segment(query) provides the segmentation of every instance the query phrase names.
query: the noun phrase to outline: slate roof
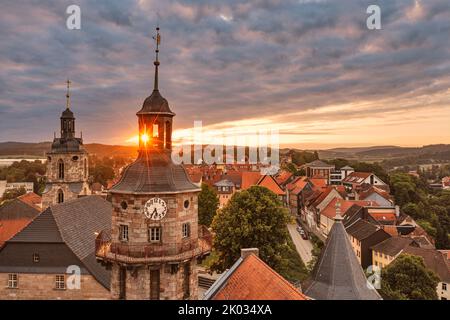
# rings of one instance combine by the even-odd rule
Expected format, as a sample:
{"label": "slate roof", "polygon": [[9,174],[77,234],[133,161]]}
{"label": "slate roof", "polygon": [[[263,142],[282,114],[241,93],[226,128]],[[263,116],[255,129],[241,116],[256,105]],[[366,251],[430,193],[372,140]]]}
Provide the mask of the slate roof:
{"label": "slate roof", "polygon": [[392,237],[385,240],[371,247],[371,249],[375,251],[380,252],[393,257],[395,256],[408,246],[410,246],[415,241],[411,238],[407,237],[402,237],[396,236],[398,237]]}
{"label": "slate roof", "polygon": [[223,179],[219,181],[214,184],[216,186],[218,186],[223,187],[221,186],[228,187],[233,187],[235,186],[233,182],[227,179]]}
{"label": "slate roof", "polygon": [[359,240],[363,240],[369,237],[380,229],[376,227],[376,226],[364,220],[360,219],[352,224],[346,228],[348,234]]}
{"label": "slate roof", "polygon": [[182,165],[175,165],[172,161],[169,153],[160,153],[152,151],[147,154],[141,154],[133,163],[126,167],[118,183],[109,190],[110,193],[125,193],[129,194],[150,193],[172,193],[192,191],[200,191],[199,187],[192,182]]}
{"label": "slate roof", "polygon": [[251,254],[246,257],[238,259],[235,264],[218,279],[205,294],[205,300],[306,300],[309,298],[301,293],[289,282],[267,265],[267,264],[254,254]]}
{"label": "slate roof", "polygon": [[409,246],[404,249],[402,253],[418,256],[422,257],[426,266],[437,274],[443,282],[450,283],[450,265],[445,255],[437,250],[433,249],[427,249]]}
{"label": "slate roof", "polygon": [[51,151],[46,153],[50,155],[54,153],[86,153],[86,151],[83,146],[83,142],[81,138],[77,138],[73,137],[75,138],[56,138],[54,139],[51,147]]}
{"label": "slate roof", "polygon": [[137,115],[154,114],[174,116],[175,114],[170,110],[168,102],[160,93],[159,90],[155,89],[150,96],[145,99],[141,110],[137,112]]}
{"label": "slate roof", "polygon": [[95,252],[95,244],[96,234],[111,227],[111,216],[112,208],[111,204],[99,196],[92,195],[80,198],[49,207],[24,229],[6,243],[30,243],[65,244],[90,272],[103,286],[109,290],[110,280],[110,273],[96,261]]}
{"label": "slate roof", "polygon": [[336,220],[332,228],[313,272],[312,282],[305,291],[306,295],[312,298],[320,300],[381,300],[380,296],[375,289],[369,289],[367,286],[367,280],[355,254],[341,220]]}

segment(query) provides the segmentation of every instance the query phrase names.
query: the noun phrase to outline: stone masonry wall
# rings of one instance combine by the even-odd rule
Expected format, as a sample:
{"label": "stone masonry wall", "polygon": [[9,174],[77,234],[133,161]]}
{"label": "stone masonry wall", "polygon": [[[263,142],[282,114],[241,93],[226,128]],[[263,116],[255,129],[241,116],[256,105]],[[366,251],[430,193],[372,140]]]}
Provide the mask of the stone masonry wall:
{"label": "stone masonry wall", "polygon": [[54,299],[70,300],[109,299],[111,298],[110,291],[108,290],[99,283],[90,275],[81,275],[81,289],[68,290],[70,289],[62,290],[55,289],[55,274],[32,274],[18,273],[18,288],[16,289],[7,288],[8,280],[8,273],[0,273],[0,300],[56,300]]}

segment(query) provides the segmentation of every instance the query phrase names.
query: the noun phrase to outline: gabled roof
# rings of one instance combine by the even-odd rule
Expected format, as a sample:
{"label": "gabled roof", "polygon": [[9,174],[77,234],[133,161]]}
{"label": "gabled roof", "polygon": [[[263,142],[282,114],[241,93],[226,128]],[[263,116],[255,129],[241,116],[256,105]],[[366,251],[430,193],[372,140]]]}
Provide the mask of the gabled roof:
{"label": "gabled roof", "polygon": [[305,294],[315,299],[322,300],[381,300],[380,296],[375,289],[369,289],[367,280],[351,245],[342,221],[339,219],[334,223],[314,269],[311,283],[305,291]]}
{"label": "gabled roof", "polygon": [[49,207],[20,232],[6,243],[65,243],[75,255],[98,281],[109,290],[110,278],[110,273],[96,261],[95,252],[95,244],[96,234],[111,227],[111,218],[112,208],[111,204],[99,196],[94,195],[75,199],[67,202]]}
{"label": "gabled roof", "polygon": [[411,238],[407,237],[402,237],[398,236],[396,237],[392,237],[385,240],[371,247],[372,250],[383,253],[390,256],[395,256],[408,246],[410,246],[415,241]]}
{"label": "gabled roof", "polygon": [[6,203],[0,207],[0,247],[2,247],[5,242],[13,237],[29,224],[32,220],[38,216],[40,212],[39,208],[31,204],[26,203],[20,199],[17,198],[13,200]]}
{"label": "gabled roof", "polygon": [[437,274],[443,282],[450,283],[450,267],[449,263],[444,254],[434,249],[427,249],[409,246],[404,249],[402,253],[418,256],[422,257],[426,266]]}
{"label": "gabled roof", "polygon": [[360,241],[365,239],[369,237],[381,229],[374,225],[364,220],[360,219],[359,220],[350,225],[346,228],[347,233],[349,234]]}
{"label": "gabled roof", "polygon": [[286,194],[284,190],[282,189],[273,176],[269,175],[265,175],[258,181],[257,185],[262,186],[267,188],[277,195],[284,195]]}
{"label": "gabled roof", "polygon": [[346,215],[347,210],[355,204],[362,207],[369,207],[378,206],[378,204],[374,201],[363,201],[347,200],[343,200],[338,198],[334,198],[320,213],[322,215],[327,217],[331,219],[333,219],[336,214],[336,202],[339,201],[341,206],[340,208],[342,217]]}
{"label": "gabled roof", "polygon": [[23,202],[34,207],[35,208],[40,211],[41,210],[42,202],[42,197],[33,192],[29,192],[16,198]]}
{"label": "gabled roof", "polygon": [[312,206],[317,206],[325,200],[328,195],[334,191],[340,196],[341,196],[343,200],[345,197],[345,187],[341,186],[337,186],[332,185],[328,186],[326,188],[312,204]]}
{"label": "gabled roof", "polygon": [[364,180],[373,175],[373,173],[367,172],[351,172],[344,180],[343,178],[343,182],[359,184],[362,184]]}
{"label": "gabled roof", "polygon": [[218,279],[205,294],[205,300],[307,300],[308,298],[297,290],[294,286],[285,279],[254,254],[251,254],[246,257],[238,259],[235,264]]}
{"label": "gabled roof", "polygon": [[327,183],[328,183],[326,178],[309,178],[308,180],[315,188],[319,189],[323,189],[327,187]]}
{"label": "gabled roof", "polygon": [[308,180],[307,182],[304,178],[306,177],[297,177],[296,179],[287,185],[287,189],[289,190],[291,194],[298,195],[308,184]]}
{"label": "gabled roof", "polygon": [[278,184],[281,185],[285,184],[293,175],[293,173],[288,171],[283,170],[279,172],[275,178]]}
{"label": "gabled roof", "polygon": [[241,189],[245,190],[246,189],[250,188],[252,186],[257,185],[258,182],[261,178],[261,173],[258,171],[253,172],[253,171],[242,172],[242,182]]}
{"label": "gabled roof", "polygon": [[366,190],[360,192],[359,195],[359,199],[363,200],[365,199],[372,194],[376,193],[385,199],[389,201],[392,201],[392,196],[387,192],[386,191],[374,186],[372,186]]}

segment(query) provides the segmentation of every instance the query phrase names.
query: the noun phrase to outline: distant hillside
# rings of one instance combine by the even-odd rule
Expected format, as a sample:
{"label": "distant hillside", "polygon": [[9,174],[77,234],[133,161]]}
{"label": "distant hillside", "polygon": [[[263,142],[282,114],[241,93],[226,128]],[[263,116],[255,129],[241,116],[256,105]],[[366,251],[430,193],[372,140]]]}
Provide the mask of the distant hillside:
{"label": "distant hillside", "polygon": [[[30,143],[16,142],[4,142],[0,144],[0,156],[44,156],[47,151],[51,149],[51,142]],[[137,148],[133,146],[107,145],[95,143],[90,144],[86,144],[84,145],[87,151],[92,155],[96,155],[98,157],[111,156],[136,157]]]}

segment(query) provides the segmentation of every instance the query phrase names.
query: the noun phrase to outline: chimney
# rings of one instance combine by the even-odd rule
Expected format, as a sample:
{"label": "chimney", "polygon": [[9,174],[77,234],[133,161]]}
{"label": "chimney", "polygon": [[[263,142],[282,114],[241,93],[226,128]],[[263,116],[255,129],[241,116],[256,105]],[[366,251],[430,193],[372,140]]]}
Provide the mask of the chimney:
{"label": "chimney", "polygon": [[397,218],[399,218],[400,212],[400,207],[397,205],[395,205],[395,213]]}
{"label": "chimney", "polygon": [[241,251],[241,258],[244,259],[248,256],[252,254],[256,254],[254,255],[259,256],[259,249],[257,248],[242,248]]}

